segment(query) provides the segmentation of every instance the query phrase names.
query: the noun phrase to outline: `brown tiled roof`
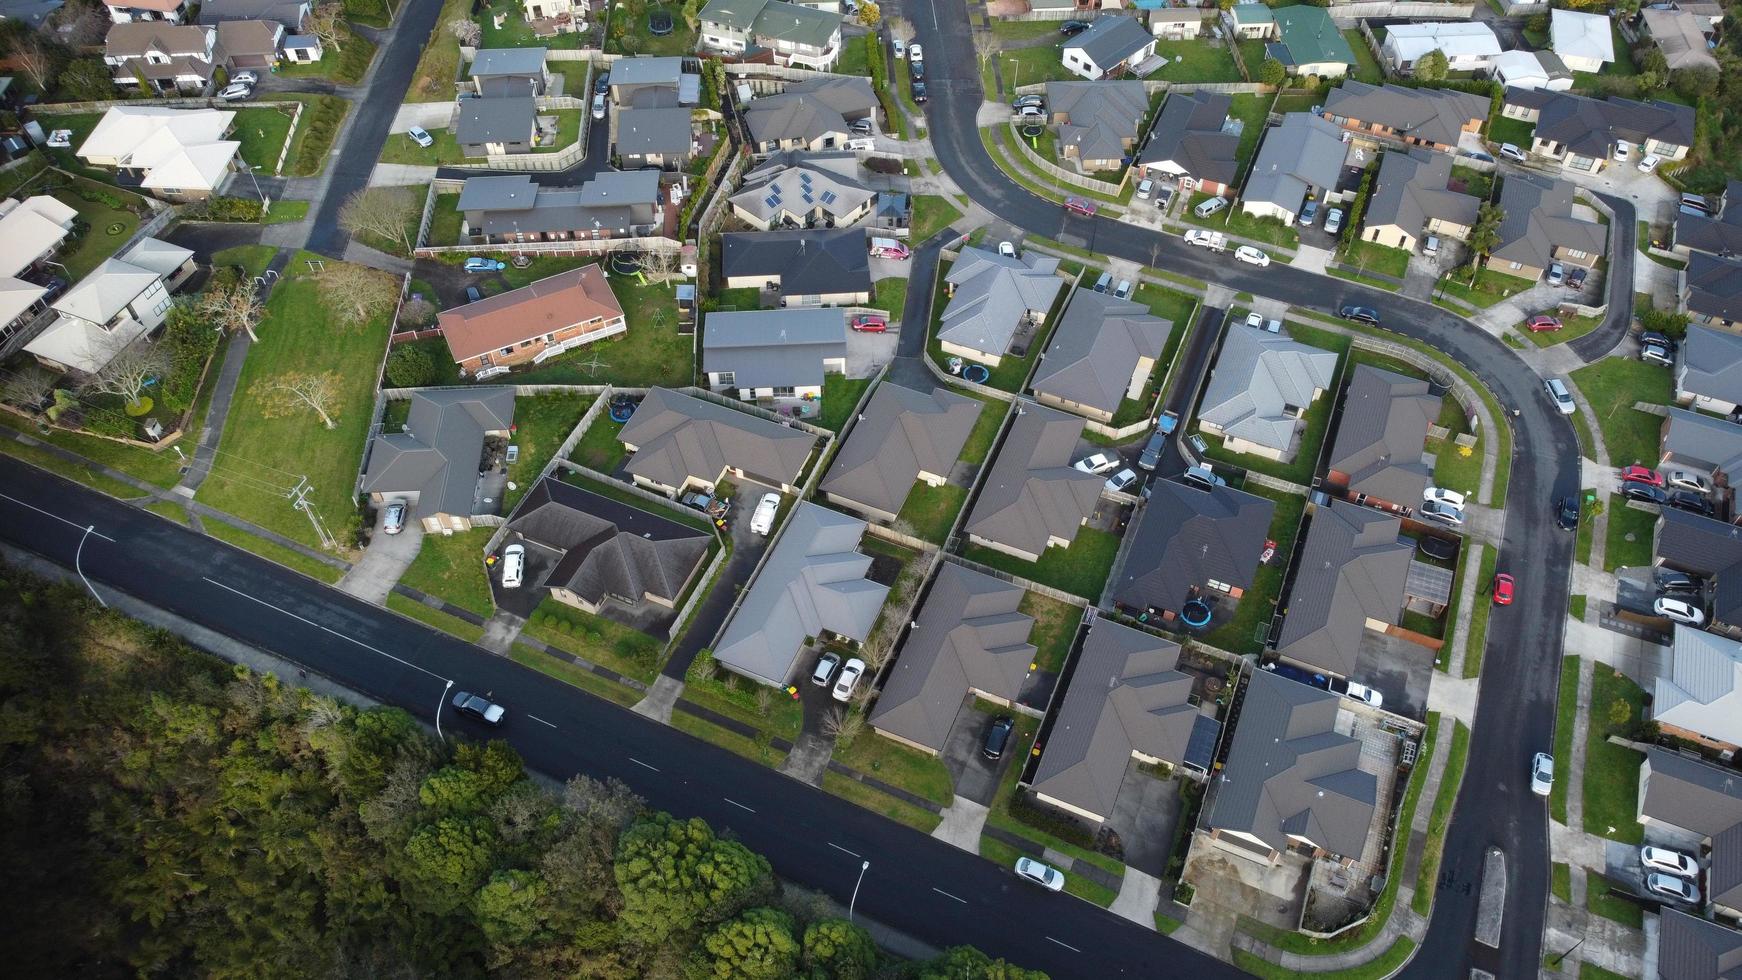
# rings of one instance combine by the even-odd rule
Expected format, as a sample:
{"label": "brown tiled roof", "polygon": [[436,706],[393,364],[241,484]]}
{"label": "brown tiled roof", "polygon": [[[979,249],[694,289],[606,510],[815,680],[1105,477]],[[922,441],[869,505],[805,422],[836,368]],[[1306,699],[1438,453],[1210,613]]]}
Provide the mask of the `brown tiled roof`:
{"label": "brown tiled roof", "polygon": [[517,289],[439,314],[439,326],[456,361],[461,361],[596,318],[610,320],[623,312],[599,265],[593,264],[546,278]]}

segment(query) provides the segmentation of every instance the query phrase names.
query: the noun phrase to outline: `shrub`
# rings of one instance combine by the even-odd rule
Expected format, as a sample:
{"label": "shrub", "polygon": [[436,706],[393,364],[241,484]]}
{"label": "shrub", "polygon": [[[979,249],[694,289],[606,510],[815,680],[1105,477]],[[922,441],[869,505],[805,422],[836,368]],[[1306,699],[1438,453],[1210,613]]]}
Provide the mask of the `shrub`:
{"label": "shrub", "polygon": [[565,635],[572,635],[575,631],[575,627],[572,622],[566,619],[560,619],[556,624],[558,629]]}
{"label": "shrub", "polygon": [[388,354],[385,371],[387,379],[393,386],[403,388],[419,387],[433,384],[438,377],[433,357],[425,347],[409,344],[402,344],[393,348]]}
{"label": "shrub", "polygon": [[1095,836],[1076,820],[1033,802],[1026,791],[1019,789],[1009,802],[1010,815],[1020,822],[1066,842],[1091,851],[1096,849],[1097,843]]}

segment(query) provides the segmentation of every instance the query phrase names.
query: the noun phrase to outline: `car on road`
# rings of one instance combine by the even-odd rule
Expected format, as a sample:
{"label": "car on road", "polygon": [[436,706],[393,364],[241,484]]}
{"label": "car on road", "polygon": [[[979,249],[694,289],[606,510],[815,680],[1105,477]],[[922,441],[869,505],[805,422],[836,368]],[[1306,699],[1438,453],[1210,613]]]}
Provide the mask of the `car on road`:
{"label": "car on road", "polygon": [[1119,466],[1120,462],[1119,457],[1105,453],[1095,453],[1074,463],[1073,468],[1080,472],[1098,474],[1109,472]]}
{"label": "car on road", "polygon": [[827,687],[833,681],[836,668],[841,664],[841,656],[833,651],[825,651],[821,656],[811,678],[813,684],[822,687]]}
{"label": "car on road", "polygon": [[1493,605],[1504,606],[1511,605],[1514,599],[1515,585],[1515,579],[1509,574],[1502,573],[1494,576],[1491,589]]}
{"label": "car on road", "polygon": [[1227,198],[1217,196],[1206,199],[1194,207],[1194,215],[1201,219],[1210,217],[1228,206],[1229,202]]}
{"label": "car on road", "polygon": [[1640,848],[1640,862],[1645,868],[1688,878],[1697,878],[1699,871],[1699,865],[1696,859],[1685,853],[1671,849],[1645,845]]}
{"label": "car on road", "polygon": [[1554,760],[1550,754],[1539,752],[1534,755],[1531,770],[1531,788],[1533,793],[1540,796],[1547,797],[1551,794],[1554,777]]}
{"label": "car on road", "polygon": [[1047,865],[1024,856],[1019,858],[1015,864],[1014,870],[1018,877],[1053,892],[1058,892],[1063,889],[1065,881],[1064,873]]}
{"label": "car on road", "polygon": [[483,257],[473,257],[466,259],[463,268],[466,273],[481,273],[503,271],[506,267],[506,263],[500,260]]}
{"label": "car on road", "polygon": [[1226,480],[1213,472],[1212,468],[1206,464],[1200,464],[1188,468],[1181,476],[1184,481],[1194,484],[1206,490],[1216,487],[1226,487]]}
{"label": "car on road", "polygon": [[1558,378],[1551,378],[1544,381],[1544,388],[1560,413],[1570,416],[1576,412],[1577,406],[1564,381]]}
{"label": "car on road", "polygon": [[1548,315],[1538,315],[1530,317],[1526,325],[1529,332],[1547,332],[1561,330],[1563,325],[1558,318]]}
{"label": "car on road", "polygon": [[1343,221],[1344,213],[1341,208],[1333,208],[1327,213],[1324,224],[1324,229],[1326,233],[1333,235],[1337,234],[1340,230]]}
{"label": "car on road", "polygon": [[1458,546],[1456,542],[1442,538],[1423,535],[1417,542],[1417,549],[1423,556],[1444,561],[1450,561],[1455,559],[1458,551]]}
{"label": "car on road", "polygon": [[1424,502],[1417,512],[1420,517],[1453,527],[1461,527],[1465,520],[1461,509],[1439,502]]}
{"label": "car on road", "polygon": [[920,60],[910,58],[909,62],[910,72],[910,77],[914,83],[919,83],[924,81],[926,76],[924,62]]}
{"label": "car on road", "polygon": [[1619,494],[1629,500],[1652,504],[1662,505],[1668,502],[1668,494],[1664,489],[1647,484],[1635,483],[1624,483],[1618,489]]}
{"label": "car on road", "polygon": [[1560,286],[1564,284],[1565,280],[1565,270],[1563,264],[1556,262],[1550,265],[1547,275],[1547,283],[1551,286]]}
{"label": "car on road", "polygon": [[1703,609],[1687,601],[1666,597],[1658,597],[1653,604],[1653,612],[1657,615],[1685,625],[1702,626],[1706,620]]}
{"label": "car on road", "polygon": [[1656,895],[1674,901],[1692,905],[1699,904],[1701,896],[1698,885],[1684,878],[1658,872],[1649,872],[1643,877],[1646,890]]}
{"label": "car on road", "polygon": [[1352,681],[1347,684],[1346,696],[1350,698],[1364,703],[1376,708],[1383,707],[1383,697],[1381,693],[1374,689]]}
{"label": "car on road", "polygon": [[1667,476],[1666,480],[1669,486],[1701,493],[1708,493],[1713,489],[1709,479],[1702,475],[1688,471],[1672,470]]}
{"label": "car on road", "polygon": [[1260,267],[1267,267],[1270,263],[1270,258],[1267,253],[1253,246],[1242,245],[1236,248],[1234,255],[1237,260],[1249,264]]}
{"label": "car on road", "polygon": [[1341,306],[1338,311],[1338,317],[1375,326],[1379,325],[1379,314],[1371,308],[1350,304]]}
{"label": "car on road", "polygon": [[1716,509],[1706,496],[1693,491],[1677,489],[1669,492],[1667,504],[1677,509],[1707,517],[1716,517]]}
{"label": "car on road", "polygon": [[1085,216],[1094,216],[1098,210],[1098,206],[1093,202],[1081,197],[1072,196],[1066,198],[1063,205],[1065,210]]}
{"label": "car on road", "polygon": [[1159,429],[1152,432],[1148,440],[1141,451],[1138,460],[1138,467],[1146,471],[1154,471],[1159,464],[1161,456],[1164,451],[1170,434]]}
{"label": "car on road", "polygon": [[218,92],[216,97],[223,101],[234,101],[247,99],[252,96],[253,86],[246,83],[231,83]]}
{"label": "car on road", "polygon": [[755,534],[766,537],[772,529],[775,518],[779,508],[781,499],[778,493],[768,492],[763,495],[753,512],[750,523],[750,530]]}
{"label": "car on road", "polygon": [[908,60],[915,61],[923,60],[923,46],[919,43],[915,42],[908,45]]}
{"label": "car on road", "polygon": [[851,699],[854,689],[865,671],[866,665],[864,661],[856,657],[848,660],[842,669],[832,691],[833,699],[842,702],[847,702]]}
{"label": "car on road", "polygon": [[259,76],[255,71],[249,70],[243,70],[237,72],[230,76],[229,81],[234,84],[245,84],[251,86],[259,84]]}
{"label": "car on road", "polygon": [[1138,474],[1132,468],[1123,468],[1105,481],[1105,490],[1112,492],[1128,492],[1133,485],[1138,482]]}
{"label": "car on road", "polygon": [[1638,165],[1638,170],[1643,173],[1649,174],[1654,172],[1657,166],[1661,163],[1661,159],[1654,154],[1647,154]]}
{"label": "car on road", "polygon": [[591,106],[591,114],[593,119],[598,120],[603,120],[606,115],[607,98],[605,94],[601,93],[594,95]]}
{"label": "car on road", "polygon": [[1699,595],[1703,593],[1705,585],[1703,580],[1693,575],[1660,567],[1655,573],[1653,584],[1659,593],[1665,595]]}
{"label": "car on road", "polygon": [[1089,22],[1080,20],[1067,20],[1062,23],[1059,28],[1059,33],[1066,36],[1073,36],[1087,29],[1091,26]]}
{"label": "car on road", "polygon": [[873,314],[858,314],[853,316],[849,322],[851,329],[861,332],[882,333],[886,332],[888,328],[887,318]]}
{"label": "car on road", "polygon": [[400,533],[404,530],[407,512],[407,504],[400,500],[395,500],[387,505],[383,512],[382,523],[383,533],[391,535]]}
{"label": "car on road", "polygon": [[1564,530],[1571,531],[1576,530],[1580,522],[1580,504],[1577,496],[1570,495],[1558,499],[1555,505],[1557,526]]}
{"label": "car on road", "polygon": [[1674,354],[1672,349],[1653,343],[1647,343],[1642,345],[1639,359],[1643,362],[1669,367],[1674,366]]}
{"label": "car on road", "polygon": [[452,706],[459,712],[494,726],[500,724],[506,713],[504,707],[489,700],[483,696],[464,691],[458,691],[452,699]]}
{"label": "car on road", "polygon": [[1308,200],[1298,215],[1298,225],[1304,228],[1313,226],[1317,219],[1319,207],[1317,201]]}
{"label": "car on road", "polygon": [[1014,718],[1008,715],[1000,715],[990,722],[983,737],[981,749],[983,756],[989,760],[997,760],[1001,758],[1009,742],[1014,729]]}
{"label": "car on road", "polygon": [[917,104],[923,104],[927,102],[927,91],[926,84],[922,81],[913,81],[911,88],[911,96],[913,101]]}
{"label": "car on road", "polygon": [[481,301],[484,297],[483,293],[476,285],[469,285],[465,287],[464,294],[468,303],[476,303]]}
{"label": "car on road", "polygon": [[516,543],[508,546],[504,549],[502,565],[501,580],[502,587],[506,589],[518,588],[522,584],[525,562],[525,549],[522,544]]}
{"label": "car on road", "polygon": [[1501,156],[1513,161],[1521,163],[1527,162],[1527,155],[1517,146],[1510,143],[1503,143],[1499,148],[1499,152]]}
{"label": "car on road", "polygon": [[1465,495],[1459,492],[1440,487],[1430,486],[1424,492],[1423,496],[1424,502],[1439,502],[1461,510],[1466,504]]}
{"label": "car on road", "polygon": [[433,146],[435,140],[423,127],[413,126],[407,130],[408,137],[421,148],[429,148]]}
{"label": "car on road", "polygon": [[1620,470],[1620,477],[1622,482],[1640,483],[1660,487],[1664,487],[1666,481],[1664,475],[1654,469],[1637,464],[1626,466]]}

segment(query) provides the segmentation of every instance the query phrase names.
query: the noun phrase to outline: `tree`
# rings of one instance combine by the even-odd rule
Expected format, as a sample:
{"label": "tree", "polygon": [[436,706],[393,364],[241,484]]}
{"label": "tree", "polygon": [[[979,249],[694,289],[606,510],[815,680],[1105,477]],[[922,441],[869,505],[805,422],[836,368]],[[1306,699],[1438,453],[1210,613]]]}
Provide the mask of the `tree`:
{"label": "tree", "polygon": [[1670,69],[1666,57],[1658,47],[1653,45],[1646,48],[1636,59],[1636,65],[1639,72],[1649,72],[1665,78],[1669,75]]}
{"label": "tree", "polygon": [[1685,336],[1689,320],[1688,314],[1672,310],[1663,310],[1655,308],[1649,308],[1638,314],[1642,328],[1649,332],[1660,332],[1673,339],[1678,339]]}
{"label": "tree", "polygon": [[948,949],[935,959],[921,966],[915,974],[916,980],[957,980],[962,977],[977,980],[1045,980],[1046,975],[1038,971],[1031,971],[1012,965],[1001,959],[995,960],[971,946],[959,946]]}
{"label": "tree", "polygon": [[345,22],[343,4],[338,2],[326,2],[314,7],[304,22],[304,30],[318,39],[323,47],[329,47],[335,52],[342,52],[342,43],[351,37],[348,26]]}
{"label": "tree", "polygon": [[376,316],[390,313],[398,299],[398,285],[389,273],[353,263],[329,261],[316,277],[325,298],[337,309],[344,311],[354,323],[365,323]]}
{"label": "tree", "polygon": [[973,32],[973,47],[982,72],[989,58],[1000,49],[1000,42],[997,36],[988,31],[981,30]]}
{"label": "tree", "polygon": [[1720,89],[1720,73],[1711,67],[1701,67],[1678,69],[1670,73],[1671,87],[1678,95],[1693,104],[1707,98]]}
{"label": "tree", "polygon": [[404,187],[370,187],[353,193],[340,208],[339,219],[341,227],[354,236],[367,234],[386,240],[409,254],[413,246],[415,230],[412,226],[420,214],[419,204],[411,191]]}
{"label": "tree", "polygon": [[315,373],[298,372],[285,375],[267,388],[269,417],[287,415],[300,408],[311,410],[317,414],[327,429],[336,429],[333,413],[337,411],[333,404],[340,389],[340,380],[337,372]]}
{"label": "tree", "polygon": [[675,248],[651,248],[641,254],[642,270],[650,280],[662,283],[677,275],[681,258],[680,250]]}
{"label": "tree", "polygon": [[1278,59],[1267,57],[1261,63],[1258,70],[1258,81],[1263,84],[1279,88],[1287,78],[1286,68]]}
{"label": "tree", "polygon": [[875,944],[867,931],[843,919],[831,918],[813,923],[805,930],[803,938],[803,964],[808,971],[838,980],[864,980],[872,976],[877,964],[878,953]]}
{"label": "tree", "polygon": [[770,908],[753,908],[717,927],[704,937],[694,959],[702,975],[720,980],[785,980],[793,975],[800,951],[799,943],[792,935],[793,921],[785,912]]}
{"label": "tree", "polygon": [[1498,246],[1498,230],[1505,217],[1505,211],[1493,203],[1484,202],[1479,208],[1477,219],[1466,242],[1471,252],[1470,274],[1472,285],[1484,259]]}
{"label": "tree", "polygon": [[496,945],[518,945],[527,942],[540,930],[542,923],[540,910],[545,884],[536,874],[522,870],[497,871],[474,897],[473,908],[479,924],[489,942]]}
{"label": "tree", "polygon": [[455,815],[438,819],[414,832],[405,845],[404,856],[408,883],[415,886],[407,891],[407,897],[417,906],[434,913],[445,914],[467,901],[485,880],[493,857],[494,841],[487,819]]}
{"label": "tree", "polygon": [[8,51],[14,61],[41,91],[50,91],[66,59],[63,49],[51,39],[40,32],[26,30],[16,37]]}
{"label": "tree", "polygon": [[195,312],[213,326],[230,333],[245,332],[252,341],[259,341],[255,329],[264,315],[264,306],[260,301],[253,282],[237,276],[221,281],[216,279],[192,304]]}
{"label": "tree", "polygon": [[699,819],[682,821],[663,811],[629,826],[619,841],[614,873],[624,903],[619,918],[626,939],[643,946],[656,946],[673,934],[701,924],[723,920],[771,889],[771,869],[766,859],[733,841],[722,841]]}
{"label": "tree", "polygon": [[1443,51],[1436,48],[1417,60],[1414,66],[1414,76],[1418,81],[1428,84],[1436,84],[1445,82],[1449,68],[1447,57]]}
{"label": "tree", "polygon": [[436,319],[437,310],[431,302],[421,297],[413,297],[403,303],[396,318],[398,326],[415,329],[427,326]]}
{"label": "tree", "polygon": [[684,0],[681,10],[681,16],[692,31],[699,27],[699,13],[707,0]]}
{"label": "tree", "polygon": [[912,41],[915,36],[915,30],[911,23],[902,17],[892,17],[887,21],[891,37],[901,41],[904,45]]}
{"label": "tree", "polygon": [[54,392],[59,377],[35,362],[26,362],[17,370],[5,372],[4,384],[0,386],[0,396],[10,403],[33,411],[40,407]]}
{"label": "tree", "polygon": [[146,389],[166,373],[169,366],[169,357],[160,347],[140,340],[129,344],[106,336],[97,342],[91,353],[93,361],[104,362],[103,366],[90,376],[84,386],[85,390],[114,395],[123,398],[129,411],[140,415],[149,410],[150,400],[145,397]]}
{"label": "tree", "polygon": [[104,4],[75,0],[64,5],[49,18],[63,42],[74,48],[80,48],[98,45],[103,42],[111,22]]}
{"label": "tree", "polygon": [[457,17],[450,20],[446,25],[446,29],[461,45],[475,47],[480,43],[482,34],[481,27],[474,21],[468,18]]}
{"label": "tree", "polygon": [[879,4],[870,0],[862,0],[859,8],[858,21],[863,26],[875,30],[881,20],[881,12]]}

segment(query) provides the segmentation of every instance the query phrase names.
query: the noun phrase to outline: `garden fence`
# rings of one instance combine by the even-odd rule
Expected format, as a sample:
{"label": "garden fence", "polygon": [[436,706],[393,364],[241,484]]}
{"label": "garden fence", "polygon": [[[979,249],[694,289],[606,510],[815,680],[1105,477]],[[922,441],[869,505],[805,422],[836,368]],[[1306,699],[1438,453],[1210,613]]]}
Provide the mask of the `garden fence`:
{"label": "garden fence", "polygon": [[447,246],[425,245],[418,247],[413,254],[418,258],[435,258],[445,254],[475,254],[496,253],[562,256],[599,256],[619,251],[669,250],[681,248],[681,243],[662,236],[602,239],[575,239],[556,241],[487,243]]}
{"label": "garden fence", "polygon": [[1090,177],[1059,166],[1049,161],[1030,146],[1015,123],[1010,123],[1009,127],[1015,143],[1028,162],[1045,174],[1075,186],[1116,198],[1122,193],[1124,185],[1123,181],[1117,184]]}
{"label": "garden fence", "polygon": [[282,148],[274,168],[274,174],[281,177],[287,159],[294,142],[298,127],[306,104],[300,100],[295,100],[291,103],[295,106]]}
{"label": "garden fence", "polygon": [[1081,609],[1092,605],[1092,600],[1022,577],[970,559],[952,551],[945,554],[945,560],[953,562],[967,568],[1047,597],[1068,603]]}

